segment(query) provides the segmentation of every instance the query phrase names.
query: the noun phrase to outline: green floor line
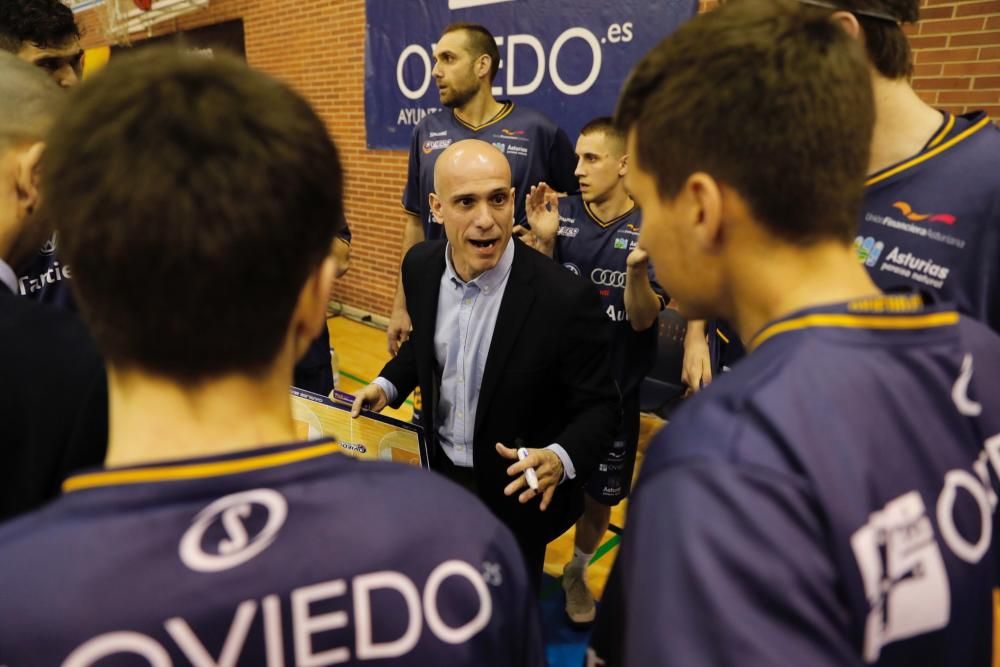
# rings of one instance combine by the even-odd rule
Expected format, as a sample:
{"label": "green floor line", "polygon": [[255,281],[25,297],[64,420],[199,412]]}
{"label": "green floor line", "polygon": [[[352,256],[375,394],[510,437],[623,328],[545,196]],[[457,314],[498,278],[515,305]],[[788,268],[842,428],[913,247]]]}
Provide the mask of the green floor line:
{"label": "green floor line", "polygon": [[[338,371],[342,375],[354,381],[359,383],[364,386],[367,386],[370,382],[356,376],[342,369]],[[408,398],[404,403],[412,407],[413,405],[412,401]]]}

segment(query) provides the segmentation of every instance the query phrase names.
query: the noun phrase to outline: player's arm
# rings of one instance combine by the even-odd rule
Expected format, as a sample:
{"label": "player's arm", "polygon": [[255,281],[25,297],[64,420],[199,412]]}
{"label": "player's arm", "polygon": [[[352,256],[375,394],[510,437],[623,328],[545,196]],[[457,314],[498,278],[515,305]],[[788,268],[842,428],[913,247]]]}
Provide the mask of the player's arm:
{"label": "player's arm", "polygon": [[712,381],[712,376],[710,356],[707,341],[705,320],[688,320],[684,342],[684,350],[682,372],[682,382],[687,385],[690,393],[697,392]]}
{"label": "player's arm", "polygon": [[549,257],[554,257],[555,246],[559,227],[558,203],[559,199],[558,195],[546,182],[541,182],[531,188],[525,199],[525,208],[527,221],[531,228],[529,231],[519,227],[517,232],[522,241]]}
{"label": "player's arm", "polygon": [[659,313],[664,306],[664,302],[654,290],[650,281],[649,272],[649,254],[643,249],[638,247],[627,256],[627,268],[624,295],[625,308],[629,318],[632,329],[637,332],[646,330],[656,322]]}
{"label": "player's arm", "polygon": [[[682,665],[689,667],[736,665],[743,667],[846,667],[862,665],[842,599],[838,598],[842,578],[829,552],[829,532],[816,514],[816,502],[801,480],[758,466],[741,466],[707,459],[660,470],[640,481],[629,514],[628,532],[615,567],[618,575],[611,580],[623,590],[608,596],[624,608],[616,611],[625,614],[624,665]],[[615,614],[616,610],[602,608],[602,614]]]}
{"label": "player's arm", "polygon": [[[389,353],[395,356],[398,352],[401,344],[408,339],[412,324],[407,309],[405,296],[400,275],[397,285],[391,314],[387,330],[388,347]],[[404,226],[401,248],[401,258],[405,256],[410,249],[425,238],[423,226],[419,216],[407,211]]]}
{"label": "player's arm", "polygon": [[351,244],[346,240],[337,236],[333,242],[332,253],[336,267],[336,278],[341,278],[349,271],[351,259]]}
{"label": "player's arm", "polygon": [[[421,196],[420,187],[421,152],[420,147],[420,129],[418,125],[412,133],[409,153],[407,178],[402,197],[402,206],[405,212],[400,256],[401,266],[410,248],[426,239],[420,212],[426,204],[425,198]],[[389,353],[394,356],[398,353],[400,345],[408,338],[412,327],[412,323],[407,309],[406,300],[401,277],[397,282],[392,309],[387,329],[387,343]]]}

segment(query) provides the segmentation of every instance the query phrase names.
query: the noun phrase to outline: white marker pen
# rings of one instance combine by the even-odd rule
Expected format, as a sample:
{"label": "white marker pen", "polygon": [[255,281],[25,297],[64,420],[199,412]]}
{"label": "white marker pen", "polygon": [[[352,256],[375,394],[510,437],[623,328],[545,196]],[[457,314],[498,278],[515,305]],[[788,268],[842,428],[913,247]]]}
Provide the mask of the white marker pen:
{"label": "white marker pen", "polygon": [[[525,477],[530,488],[536,491],[539,489],[538,479],[534,468],[529,467],[524,472]],[[518,460],[525,460],[529,455],[527,449],[523,447],[517,449]]]}

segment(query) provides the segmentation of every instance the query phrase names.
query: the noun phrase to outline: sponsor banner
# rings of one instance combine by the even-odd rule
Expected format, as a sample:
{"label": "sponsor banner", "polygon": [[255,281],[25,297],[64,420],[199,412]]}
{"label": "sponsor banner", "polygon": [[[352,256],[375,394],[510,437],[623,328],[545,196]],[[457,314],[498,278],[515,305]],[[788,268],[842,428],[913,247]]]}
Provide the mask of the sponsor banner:
{"label": "sponsor banner", "polygon": [[371,412],[364,412],[356,419],[351,418],[350,411],[354,396],[338,392],[337,396],[338,402],[331,401],[325,397],[292,387],[291,392],[292,412],[298,437],[304,440],[331,437],[336,439],[342,451],[346,454],[363,459],[392,461],[427,467],[427,458],[422,429],[414,425]]}
{"label": "sponsor banner", "polygon": [[483,23],[496,37],[502,65],[494,82],[493,95],[500,99],[510,99],[545,112],[574,139],[585,122],[598,115],[610,115],[623,82],[634,64],[653,46],[697,12],[697,0],[621,0],[612,4],[597,0],[408,0],[366,0],[367,22],[365,76],[367,147],[382,149],[407,149],[413,127],[422,117],[441,108],[431,72],[434,64],[433,47],[443,28],[453,22]]}

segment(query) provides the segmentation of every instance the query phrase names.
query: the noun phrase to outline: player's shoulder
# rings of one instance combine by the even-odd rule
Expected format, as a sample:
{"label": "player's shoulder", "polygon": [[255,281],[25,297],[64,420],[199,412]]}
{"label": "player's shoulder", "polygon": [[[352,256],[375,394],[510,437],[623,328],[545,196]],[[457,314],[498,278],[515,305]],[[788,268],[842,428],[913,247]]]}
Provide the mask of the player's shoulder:
{"label": "player's shoulder", "polygon": [[544,113],[534,108],[518,103],[510,102],[511,106],[511,110],[504,119],[508,123],[517,123],[549,133],[554,133],[559,130],[559,126],[548,116]]}
{"label": "player's shoulder", "polygon": [[1000,334],[982,322],[966,315],[961,315],[956,328],[961,349],[976,357],[994,362],[987,366],[993,368],[1000,368]]}
{"label": "player's shoulder", "polygon": [[585,207],[582,197],[578,194],[570,194],[559,198],[559,202],[558,207],[561,218],[561,222],[567,222],[561,217],[571,218],[574,222],[586,214]]}
{"label": "player's shoulder", "polygon": [[43,304],[5,292],[0,297],[0,343],[0,359],[14,355],[23,360],[25,354],[34,350],[45,351],[44,358],[57,366],[66,363],[70,367],[79,367],[87,362],[101,363],[94,343],[84,324],[77,315],[48,304]]}
{"label": "player's shoulder", "polygon": [[593,291],[591,283],[567,269],[561,264],[524,244],[520,240],[515,240],[515,262],[521,262],[530,266],[538,293],[550,299],[564,302],[568,300],[574,301],[582,296],[591,295]]}
{"label": "player's shoulder", "polygon": [[989,177],[992,182],[1000,183],[1000,170],[996,170],[996,165],[1000,164],[1000,128],[984,111],[966,113],[958,117],[958,121],[965,128],[952,139],[955,143],[949,150],[957,149],[964,163],[991,165],[992,169],[982,173],[975,173],[980,179]]}
{"label": "player's shoulder", "polygon": [[[713,462],[725,465],[767,467],[785,473],[793,468],[795,442],[789,442],[777,434],[787,435],[786,422],[808,406],[830,407],[822,397],[824,390],[814,382],[829,375],[829,371],[844,365],[844,359],[838,356],[835,346],[817,336],[790,336],[758,349],[741,360],[731,371],[718,375],[708,387],[685,402],[650,447],[644,465],[652,471],[698,462]],[[803,407],[803,387],[817,388]],[[865,362],[853,359],[850,364],[863,366]]]}
{"label": "player's shoulder", "polygon": [[454,119],[452,111],[446,107],[429,113],[418,121],[414,128],[414,132],[423,134],[451,127],[454,125]]}

